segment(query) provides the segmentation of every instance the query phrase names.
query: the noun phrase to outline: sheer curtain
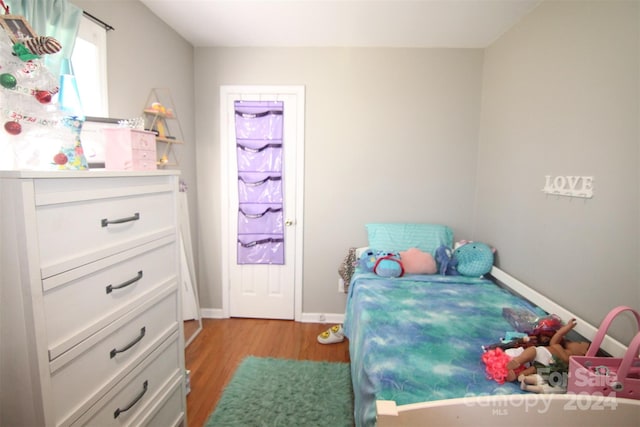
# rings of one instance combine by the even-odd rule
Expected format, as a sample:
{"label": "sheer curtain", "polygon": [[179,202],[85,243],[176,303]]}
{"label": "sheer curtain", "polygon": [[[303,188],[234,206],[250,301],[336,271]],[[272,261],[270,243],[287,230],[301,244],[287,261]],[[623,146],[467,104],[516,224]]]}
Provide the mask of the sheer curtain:
{"label": "sheer curtain", "polygon": [[82,16],[83,10],[66,0],[5,0],[5,4],[9,5],[11,14],[24,16],[30,24],[34,31],[40,36],[52,36],[62,44],[62,51],[52,55],[44,55],[46,67],[57,77],[60,73],[60,68],[63,59],[70,59],[74,46],[76,37]]}

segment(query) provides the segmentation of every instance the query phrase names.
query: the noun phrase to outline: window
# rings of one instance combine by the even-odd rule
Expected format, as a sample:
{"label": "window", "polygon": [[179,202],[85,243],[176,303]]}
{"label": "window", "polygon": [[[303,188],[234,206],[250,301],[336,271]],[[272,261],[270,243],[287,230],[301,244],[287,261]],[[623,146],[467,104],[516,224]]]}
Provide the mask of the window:
{"label": "window", "polygon": [[71,60],[74,74],[78,85],[83,111],[86,116],[108,117],[109,113],[108,104],[107,75],[107,60],[106,29],[84,16],[81,21]]}

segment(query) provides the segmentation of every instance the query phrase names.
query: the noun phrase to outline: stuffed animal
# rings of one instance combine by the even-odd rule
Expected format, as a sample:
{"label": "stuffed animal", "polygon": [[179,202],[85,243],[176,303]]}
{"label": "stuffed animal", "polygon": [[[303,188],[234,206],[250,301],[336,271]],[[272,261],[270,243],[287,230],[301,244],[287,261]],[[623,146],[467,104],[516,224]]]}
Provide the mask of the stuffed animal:
{"label": "stuffed animal", "polygon": [[441,246],[437,248],[435,254],[435,258],[438,268],[439,274],[444,275],[458,275],[456,268],[458,261],[452,256],[453,254],[451,248],[445,245],[441,245]]}
{"label": "stuffed animal", "polygon": [[493,266],[494,258],[493,250],[486,244],[478,242],[470,242],[465,244],[464,244],[453,251],[453,256],[457,261],[456,271],[461,275],[472,277],[480,277],[489,272]]}
{"label": "stuffed animal", "polygon": [[373,269],[374,273],[380,276],[385,277],[400,277],[404,275],[405,271],[402,263],[400,259],[400,255],[397,253],[387,253],[386,255],[380,254]]}
{"label": "stuffed animal", "polygon": [[430,253],[424,252],[417,248],[412,248],[400,252],[400,260],[406,274],[434,274],[438,271],[435,259]]}
{"label": "stuffed animal", "polygon": [[399,253],[380,251],[372,249],[368,249],[362,253],[358,261],[359,268],[369,272],[373,272],[378,275],[386,277],[401,277],[404,273],[404,268],[401,261]]}
{"label": "stuffed animal", "polygon": [[368,249],[363,251],[358,261],[358,266],[362,269],[368,272],[372,272],[376,263],[377,259],[377,251],[372,249]]}

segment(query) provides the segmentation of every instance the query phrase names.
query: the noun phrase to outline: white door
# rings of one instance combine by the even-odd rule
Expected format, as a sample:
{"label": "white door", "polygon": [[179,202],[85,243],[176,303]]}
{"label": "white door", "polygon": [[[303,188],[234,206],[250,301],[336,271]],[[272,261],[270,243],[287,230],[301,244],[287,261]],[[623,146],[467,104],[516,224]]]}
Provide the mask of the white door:
{"label": "white door", "polygon": [[[302,262],[303,161],[304,133],[304,86],[222,86],[220,91],[221,121],[222,221],[223,314],[228,317],[246,317],[280,319],[299,319],[301,314]],[[257,264],[239,263],[238,250],[239,181],[236,136],[235,101],[279,101],[283,102],[282,129],[282,209],[284,224],[283,233],[284,263],[274,264],[265,263]]]}

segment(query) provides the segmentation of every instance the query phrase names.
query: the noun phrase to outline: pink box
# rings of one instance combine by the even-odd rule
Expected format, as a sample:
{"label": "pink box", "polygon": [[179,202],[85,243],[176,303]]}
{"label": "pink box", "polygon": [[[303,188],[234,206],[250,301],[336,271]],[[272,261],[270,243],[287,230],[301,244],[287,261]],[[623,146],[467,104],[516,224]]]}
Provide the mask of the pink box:
{"label": "pink box", "polygon": [[104,128],[106,145],[105,150],[105,169],[126,170],[157,170],[156,147],[155,134],[151,132],[127,128]]}

